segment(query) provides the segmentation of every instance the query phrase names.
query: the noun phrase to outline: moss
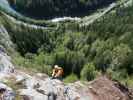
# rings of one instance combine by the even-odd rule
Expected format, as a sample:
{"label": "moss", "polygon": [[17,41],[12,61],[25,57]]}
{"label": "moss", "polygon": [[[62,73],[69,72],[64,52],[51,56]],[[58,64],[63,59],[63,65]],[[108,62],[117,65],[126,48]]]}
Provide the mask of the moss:
{"label": "moss", "polygon": [[72,83],[78,80],[78,77],[74,74],[72,73],[71,75],[67,76],[64,80],[65,83]]}

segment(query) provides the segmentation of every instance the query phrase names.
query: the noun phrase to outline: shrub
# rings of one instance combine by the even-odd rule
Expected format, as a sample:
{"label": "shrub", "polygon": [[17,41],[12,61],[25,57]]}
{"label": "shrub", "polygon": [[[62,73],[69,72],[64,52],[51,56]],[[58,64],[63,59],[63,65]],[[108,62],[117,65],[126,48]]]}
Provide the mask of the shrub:
{"label": "shrub", "polygon": [[36,66],[38,67],[36,69],[40,70],[38,71],[49,75],[51,75],[52,69],[52,67],[48,65],[44,65],[40,66]]}
{"label": "shrub", "polygon": [[81,72],[81,79],[84,80],[88,80],[89,81],[95,78],[96,74],[96,72],[95,67],[93,63],[89,63],[85,65],[84,66]]}
{"label": "shrub", "polygon": [[78,80],[78,77],[74,74],[73,73],[71,74],[64,79],[65,84],[66,83],[70,83],[74,82]]}

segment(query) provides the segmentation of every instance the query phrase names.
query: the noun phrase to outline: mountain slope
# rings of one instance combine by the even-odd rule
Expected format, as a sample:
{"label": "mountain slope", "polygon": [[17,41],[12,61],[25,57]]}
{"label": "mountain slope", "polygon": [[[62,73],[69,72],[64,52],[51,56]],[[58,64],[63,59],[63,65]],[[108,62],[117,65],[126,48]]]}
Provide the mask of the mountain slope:
{"label": "mountain slope", "polygon": [[[65,19],[61,21],[52,22],[52,20],[47,20],[49,21],[31,19],[24,16],[14,15],[14,10],[10,6],[6,6],[0,5],[0,7],[10,8],[5,10],[1,9],[0,14],[0,43],[6,50],[5,50],[0,46],[0,53],[1,57],[0,62],[3,64],[0,64],[0,69],[2,70],[0,73],[0,80],[15,90],[10,89],[11,93],[17,92],[17,97],[21,100],[25,98],[33,100],[40,100],[48,97],[47,94],[51,91],[56,93],[51,95],[55,96],[60,100],[71,97],[72,98],[80,98],[84,100],[88,100],[88,98],[94,100],[99,100],[99,98],[102,100],[132,100],[132,92],[125,86],[133,88],[133,44],[132,46],[133,41],[132,37],[133,27],[132,28],[133,20],[133,16],[132,11],[133,9],[132,0],[127,0],[121,3],[117,2],[110,6],[100,9],[93,14],[87,17],[80,18],[79,20],[71,20],[71,18]],[[76,83],[69,84],[65,84],[57,80],[52,80],[45,74],[51,75],[52,66],[56,64],[63,67],[65,73],[63,77],[65,82],[74,82]],[[9,55],[12,55],[12,62],[14,63],[15,69],[12,65],[5,51],[13,47],[15,54],[8,52]],[[124,86],[117,82],[111,81],[114,80],[120,81]],[[112,80],[108,79],[108,78],[103,75],[108,75]],[[74,81],[83,80],[85,83]],[[5,72],[5,69],[9,69],[10,71]],[[63,93],[66,89],[67,94]],[[42,72],[38,74],[36,72]],[[56,88],[55,84],[58,84]],[[100,78],[96,77],[101,76]],[[28,71],[30,70],[34,72]],[[93,79],[97,78],[96,80]]]}
{"label": "mountain slope", "polygon": [[3,64],[3,66],[0,65],[1,70],[0,71],[0,76],[1,74],[0,81],[5,83],[0,83],[0,89],[2,92],[1,88],[5,89],[5,91],[3,93],[3,99],[6,100],[15,100],[13,99],[20,100],[50,100],[70,100],[68,99],[77,100],[122,100],[132,100],[133,98],[133,94],[130,89],[129,89],[117,82],[114,82],[108,79],[107,77],[103,76],[96,79],[94,81],[88,82],[83,83],[79,81],[74,83],[71,83],[66,85],[62,82],[58,80],[54,79],[53,80],[48,77],[47,75],[40,73],[31,73],[21,70],[14,69],[14,67],[10,61],[9,57],[4,52],[0,52],[0,56],[2,60],[1,59],[0,64]]}

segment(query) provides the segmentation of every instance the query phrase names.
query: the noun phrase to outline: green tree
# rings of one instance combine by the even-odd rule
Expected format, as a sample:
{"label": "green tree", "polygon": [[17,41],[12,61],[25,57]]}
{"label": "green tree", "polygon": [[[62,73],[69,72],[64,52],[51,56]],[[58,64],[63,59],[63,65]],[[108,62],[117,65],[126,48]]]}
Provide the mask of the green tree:
{"label": "green tree", "polygon": [[128,69],[129,65],[130,67],[132,63],[132,51],[130,47],[128,45],[124,44],[121,44],[117,46],[113,49],[113,53],[111,65],[113,68],[114,69],[119,69],[123,68]]}
{"label": "green tree", "polygon": [[93,63],[87,63],[89,64],[85,64],[80,74],[81,75],[81,79],[84,80],[88,80],[89,81],[94,79],[96,75],[96,71],[95,66]]}
{"label": "green tree", "polygon": [[113,41],[111,40],[105,40],[107,41],[99,40],[100,39],[97,40],[93,43],[91,49],[90,50],[91,56],[94,58],[92,58],[94,63],[95,63],[97,69],[101,70],[102,72],[106,72],[106,69],[110,67],[110,64],[112,60],[112,49],[114,45]]}

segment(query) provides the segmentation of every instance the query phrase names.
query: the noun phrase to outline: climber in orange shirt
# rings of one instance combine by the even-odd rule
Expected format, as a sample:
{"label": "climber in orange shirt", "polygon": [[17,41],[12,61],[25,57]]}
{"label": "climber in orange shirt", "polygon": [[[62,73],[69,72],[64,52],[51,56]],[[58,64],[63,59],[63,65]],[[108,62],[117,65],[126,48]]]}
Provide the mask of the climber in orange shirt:
{"label": "climber in orange shirt", "polygon": [[59,65],[55,65],[53,70],[52,73],[52,79],[57,79],[62,80],[62,77],[64,73],[63,68],[58,66]]}

